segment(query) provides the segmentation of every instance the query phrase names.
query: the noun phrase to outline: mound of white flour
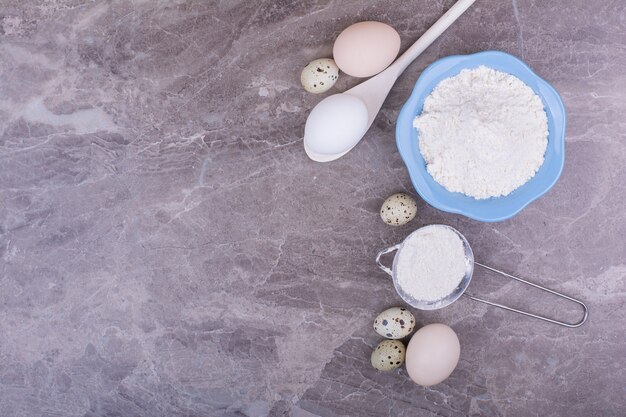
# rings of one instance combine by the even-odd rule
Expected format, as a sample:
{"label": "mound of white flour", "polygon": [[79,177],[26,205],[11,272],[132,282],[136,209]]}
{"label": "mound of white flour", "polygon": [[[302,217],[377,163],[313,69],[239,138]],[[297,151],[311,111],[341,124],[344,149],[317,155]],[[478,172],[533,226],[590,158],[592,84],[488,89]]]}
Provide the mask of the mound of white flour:
{"label": "mound of white flour", "polygon": [[414,121],[414,125],[418,130],[420,151],[426,162],[428,171],[435,180],[449,191],[462,193],[477,199],[483,199],[507,195],[531,179],[542,165],[548,141],[547,117],[541,100],[529,87],[516,77],[482,66],[471,70],[462,70],[458,75],[442,80],[425,100],[423,111]]}
{"label": "mound of white flour", "polygon": [[421,228],[407,238],[398,254],[397,271],[397,277],[398,283],[403,290],[416,299],[426,301],[434,301],[444,298],[455,290],[465,275],[466,269],[466,258],[463,243],[457,234],[449,228],[441,225],[430,225]]}

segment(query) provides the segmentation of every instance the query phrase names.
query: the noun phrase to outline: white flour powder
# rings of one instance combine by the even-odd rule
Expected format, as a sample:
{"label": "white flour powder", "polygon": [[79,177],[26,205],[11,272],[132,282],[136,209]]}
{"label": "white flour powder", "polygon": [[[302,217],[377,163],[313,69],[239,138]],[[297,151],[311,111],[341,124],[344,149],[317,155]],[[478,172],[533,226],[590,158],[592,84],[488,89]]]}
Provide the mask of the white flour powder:
{"label": "white flour powder", "polygon": [[482,66],[471,70],[462,70],[458,75],[442,80],[425,100],[423,111],[414,121],[414,126],[418,129],[420,151],[426,162],[428,171],[435,180],[449,191],[462,193],[477,199],[482,199],[507,195],[531,179],[542,165],[548,141],[547,117],[541,100],[530,87],[514,76]]}
{"label": "white flour powder", "polygon": [[397,256],[399,256],[396,266],[396,271],[398,283],[405,292],[416,299],[426,301],[436,301],[450,294],[460,283],[466,272],[466,258],[463,243],[457,234],[449,228],[439,225],[432,225],[421,228],[407,238]]}

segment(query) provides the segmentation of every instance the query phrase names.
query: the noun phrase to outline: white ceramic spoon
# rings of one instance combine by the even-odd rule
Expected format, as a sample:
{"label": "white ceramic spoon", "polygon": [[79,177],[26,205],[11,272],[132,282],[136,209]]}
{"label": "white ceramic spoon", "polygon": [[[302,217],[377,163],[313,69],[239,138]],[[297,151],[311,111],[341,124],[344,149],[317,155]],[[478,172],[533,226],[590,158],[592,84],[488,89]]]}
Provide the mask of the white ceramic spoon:
{"label": "white ceramic spoon", "polygon": [[458,0],[453,6],[389,67],[377,75],[343,93],[332,95],[319,102],[310,113],[305,126],[304,141],[305,152],[312,160],[320,162],[328,162],[339,158],[351,150],[363,137],[373,122],[389,92],[397,79],[410,63],[414,60],[460,16],[473,4],[475,0]]}

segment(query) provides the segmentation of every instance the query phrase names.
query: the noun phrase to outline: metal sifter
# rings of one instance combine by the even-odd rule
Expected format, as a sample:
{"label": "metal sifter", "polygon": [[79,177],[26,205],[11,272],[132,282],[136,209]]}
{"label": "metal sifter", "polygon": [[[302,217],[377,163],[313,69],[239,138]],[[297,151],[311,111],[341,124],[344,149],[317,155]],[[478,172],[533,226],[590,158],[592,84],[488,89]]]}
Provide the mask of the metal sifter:
{"label": "metal sifter", "polygon": [[[466,272],[464,276],[458,285],[450,294],[436,301],[420,300],[407,293],[398,283],[397,274],[397,263],[406,241],[421,229],[418,229],[405,238],[401,243],[382,250],[376,255],[376,263],[381,269],[391,276],[396,290],[402,299],[410,305],[420,310],[434,310],[448,306],[463,295],[473,300],[552,323],[566,327],[573,328],[581,326],[588,319],[588,308],[583,302],[553,290],[528,281],[475,261],[473,253],[467,239],[455,229],[446,225],[432,225],[424,227],[444,227],[454,232],[462,241],[465,253]],[[582,319],[575,323],[568,323],[532,313],[490,301],[475,297],[465,292],[472,278],[475,265],[504,277],[514,280],[579,304],[583,309],[584,313]],[[381,256],[396,251],[391,270],[381,262]]]}

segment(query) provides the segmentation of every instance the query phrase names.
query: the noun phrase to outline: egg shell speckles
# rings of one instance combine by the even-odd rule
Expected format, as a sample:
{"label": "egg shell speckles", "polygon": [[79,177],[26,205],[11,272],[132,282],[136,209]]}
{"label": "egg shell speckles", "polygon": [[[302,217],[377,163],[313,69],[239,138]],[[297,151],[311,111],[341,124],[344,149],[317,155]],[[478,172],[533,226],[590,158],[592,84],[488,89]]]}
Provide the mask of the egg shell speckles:
{"label": "egg shell speckles", "polygon": [[384,340],[373,350],[371,357],[371,363],[374,368],[381,371],[390,371],[397,368],[403,364],[405,360],[406,350],[404,344],[397,340]]}
{"label": "egg shell speckles", "polygon": [[408,223],[415,217],[417,210],[417,205],[415,200],[410,196],[404,193],[398,193],[391,196],[385,200],[381,208],[380,213],[381,219],[386,223],[393,226],[401,226]]}
{"label": "egg shell speckles", "polygon": [[376,318],[373,325],[374,330],[380,335],[388,339],[401,339],[409,335],[415,327],[415,316],[405,308],[398,307],[394,307],[381,312]]}
{"label": "egg shell speckles", "polygon": [[338,78],[339,70],[333,59],[327,58],[313,60],[302,70],[300,79],[302,85],[306,91],[317,94],[328,91],[335,83]]}

